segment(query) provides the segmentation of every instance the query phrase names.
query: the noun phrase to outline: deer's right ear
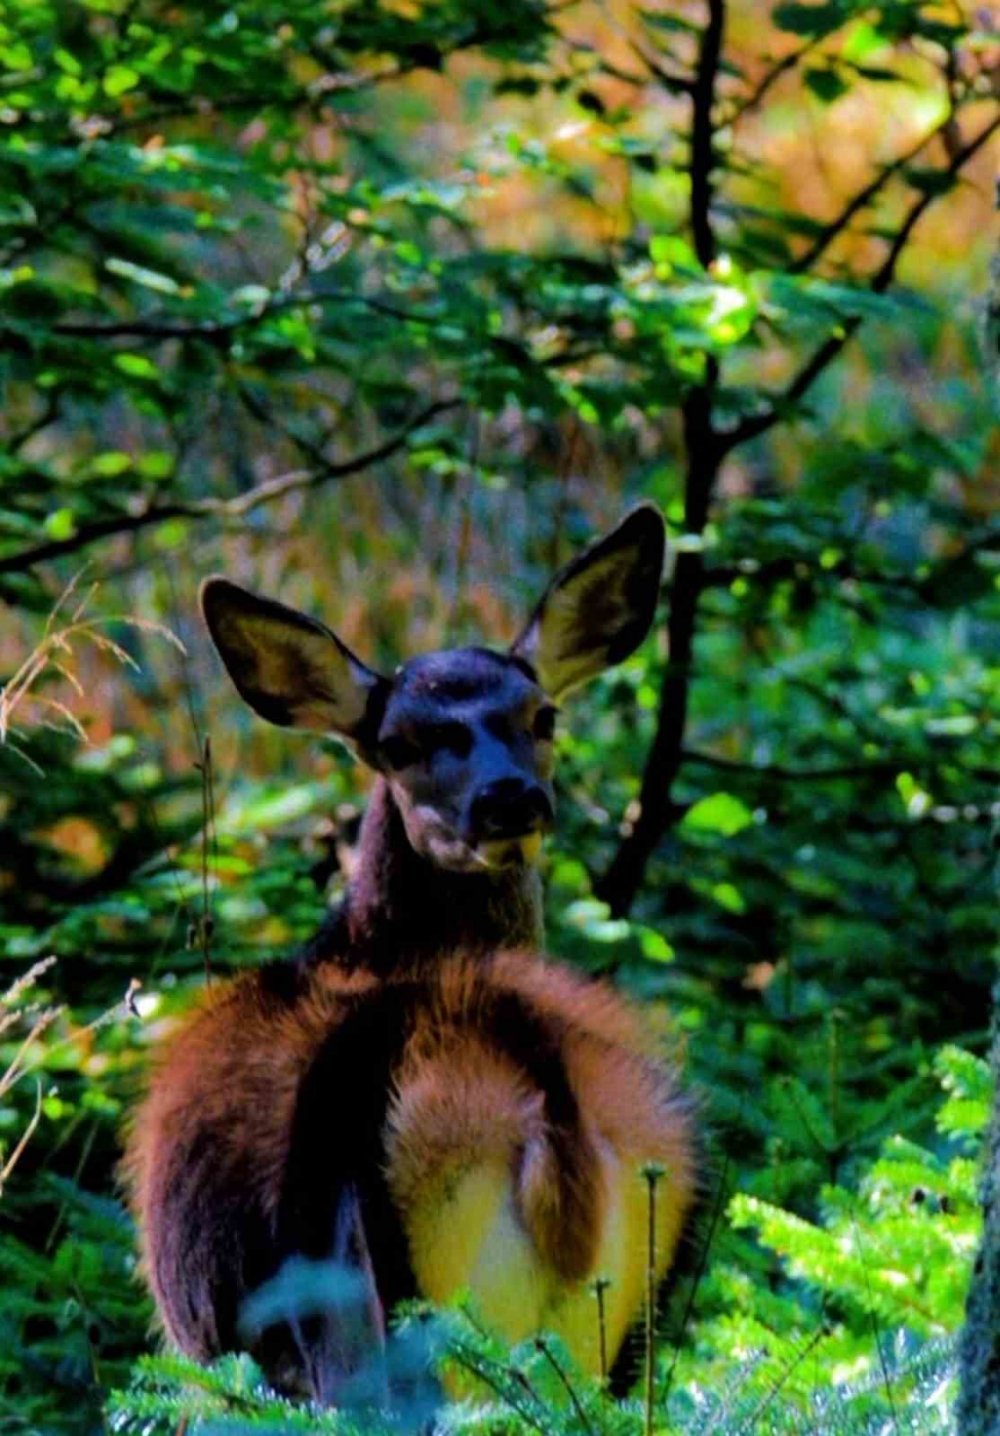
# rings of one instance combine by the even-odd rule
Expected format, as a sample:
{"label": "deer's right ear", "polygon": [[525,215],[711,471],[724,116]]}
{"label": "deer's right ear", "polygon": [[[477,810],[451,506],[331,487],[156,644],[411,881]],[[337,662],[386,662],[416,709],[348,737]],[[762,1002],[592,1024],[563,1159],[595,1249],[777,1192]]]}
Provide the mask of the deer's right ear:
{"label": "deer's right ear", "polygon": [[258,714],[275,724],[333,733],[363,741],[367,717],[376,710],[378,697],[388,688],[388,681],[359,661],[325,625],[273,600],[260,597],[217,575],[204,581],[200,593],[201,606],[210,635],[239,693]]}

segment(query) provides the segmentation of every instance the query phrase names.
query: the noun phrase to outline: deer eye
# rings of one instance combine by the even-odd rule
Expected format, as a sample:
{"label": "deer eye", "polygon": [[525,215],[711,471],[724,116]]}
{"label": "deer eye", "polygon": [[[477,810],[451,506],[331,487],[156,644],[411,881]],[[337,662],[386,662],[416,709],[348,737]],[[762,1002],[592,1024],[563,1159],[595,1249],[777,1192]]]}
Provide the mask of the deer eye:
{"label": "deer eye", "polygon": [[557,713],[556,707],[546,706],[538,709],[533,722],[533,736],[540,741],[551,741],[554,736]]}
{"label": "deer eye", "polygon": [[420,761],[422,755],[419,746],[404,736],[390,735],[383,739],[381,743],[381,750],[388,765],[393,771],[400,771]]}
{"label": "deer eye", "polygon": [[467,756],[472,746],[472,737],[467,725],[453,721],[422,726],[419,732],[420,746],[426,756],[430,756],[437,752],[447,751],[461,758]]}

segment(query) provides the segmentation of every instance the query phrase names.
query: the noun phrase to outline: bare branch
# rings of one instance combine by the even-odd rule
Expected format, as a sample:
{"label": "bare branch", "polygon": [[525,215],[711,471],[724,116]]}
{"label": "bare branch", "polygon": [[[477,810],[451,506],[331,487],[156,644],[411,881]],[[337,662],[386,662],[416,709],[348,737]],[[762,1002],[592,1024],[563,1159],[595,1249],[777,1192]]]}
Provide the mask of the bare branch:
{"label": "bare branch", "polygon": [[635,55],[643,62],[662,87],[669,93],[693,94],[694,82],[686,76],[669,70],[659,61],[657,57],[631,39],[630,47]]}
{"label": "bare branch", "polygon": [[804,253],[790,265],[790,273],[801,273],[810,271],[836,238],[843,232],[858,213],[872,202],[889,181],[917,156],[935,138],[949,130],[954,120],[950,113],[943,121],[903,153],[887,164],[846,204],[839,214],[824,227]]}
{"label": "bare branch", "polygon": [[373,448],[339,462],[325,460],[320,454],[314,467],[289,472],[266,481],[231,499],[179,500],[149,507],[133,514],[118,513],[82,526],[69,538],[49,541],[0,558],[0,573],[23,572],[39,563],[77,552],[104,538],[149,528],[175,518],[197,519],[212,518],[224,520],[241,518],[256,508],[293,492],[319,488],[326,483],[348,477],[386,459],[403,448],[411,434],[435,416],[460,406],[460,399],[438,400],[425,407],[392,436]]}
{"label": "bare branch", "polygon": [[774,84],[785,74],[796,67],[803,58],[813,50],[826,36],[813,36],[802,46],[779,59],[765,73],[749,95],[736,102],[733,109],[727,117],[727,124],[734,125],[747,113],[757,107]]}
{"label": "bare branch", "polygon": [[574,48],[595,55],[596,59],[595,68],[598,73],[606,75],[628,85],[638,88],[644,88],[648,83],[648,76],[627,71],[603,57],[598,56],[597,48],[582,41],[574,41]]}
{"label": "bare branch", "polygon": [[39,414],[6,440],[6,447],[9,453],[15,454],[43,429],[53,422],[58,415],[59,405],[59,397],[57,392],[49,392],[43,407]]}
{"label": "bare branch", "polygon": [[[769,408],[759,414],[747,417],[733,428],[721,434],[719,440],[724,453],[766,432],[788,413],[838,355],[863,322],[862,315],[854,315],[843,320],[838,327],[814,352],[780,395],[774,397]],[[898,262],[917,223],[938,195],[929,188],[914,202],[893,238],[884,261],[869,279],[867,289],[876,294],[884,293],[893,282]],[[974,154],[985,145],[1000,126],[1000,117],[996,117],[955,153],[947,166],[940,172],[943,177],[955,177]]]}
{"label": "bare branch", "polygon": [[686,762],[752,778],[796,782],[824,782],[851,778],[896,776],[902,768],[915,766],[913,755],[870,762],[826,766],[813,769],[792,767],[780,764],[759,764],[729,759],[699,751],[684,749],[682,756]]}
{"label": "bare branch", "polygon": [[715,241],[711,223],[712,173],[715,165],[713,111],[721,52],[725,10],[724,0],[708,0],[708,21],[701,35],[697,70],[690,90],[692,98],[692,123],[690,169],[691,191],[691,221],[695,250],[702,265],[707,269],[715,256]]}
{"label": "bare branch", "polygon": [[[938,196],[935,190],[927,188],[911,208],[896,234],[885,260],[870,281],[870,286],[874,293],[883,293],[893,283],[896,265],[916,224]],[[1000,115],[998,115],[965,145],[955,150],[946,169],[941,172],[944,177],[952,178],[958,175],[968,160],[984,146],[1000,128]]]}
{"label": "bare branch", "polygon": [[[668,70],[656,53],[638,42],[629,28],[609,11],[605,17],[606,22],[619,35],[630,50],[646,67],[650,73],[668,93],[691,94],[693,86],[693,79],[681,73]],[[649,76],[634,76],[618,69],[602,59],[599,68],[619,79],[642,86],[648,83]],[[596,54],[594,47],[584,43],[580,48]]]}
{"label": "bare branch", "polygon": [[51,331],[62,336],[96,339],[131,337],[162,341],[173,339],[186,340],[201,340],[207,343],[222,344],[232,335],[278,313],[299,307],[332,303],[355,304],[374,312],[405,321],[432,325],[438,322],[436,317],[406,310],[384,300],[352,291],[326,288],[322,290],[310,289],[273,294],[264,302],[241,314],[229,318],[196,323],[187,323],[156,315],[104,322],[62,321],[51,325]]}

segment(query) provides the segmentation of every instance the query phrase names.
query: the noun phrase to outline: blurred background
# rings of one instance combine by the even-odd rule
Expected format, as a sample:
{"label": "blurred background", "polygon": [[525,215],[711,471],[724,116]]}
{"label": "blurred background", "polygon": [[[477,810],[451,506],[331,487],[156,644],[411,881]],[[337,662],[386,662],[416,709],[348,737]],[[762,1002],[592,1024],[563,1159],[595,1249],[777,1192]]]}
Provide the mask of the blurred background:
{"label": "blurred background", "polygon": [[[338,894],[367,780],[336,743],[270,729],[240,704],[201,632],[196,588],[213,571],[321,617],[374,666],[452,642],[508,642],[554,568],[641,498],[662,506],[672,539],[659,625],[640,653],[567,704],[559,741],[559,830],[546,859],[551,950],[636,992],[686,1066],[706,1115],[711,1256],[660,1364],[675,1392],[755,1352],[739,1398],[750,1402],[822,1327],[782,1398],[803,1412],[819,1387],[876,1370],[873,1319],[915,1347],[958,1327],[975,1233],[975,1101],[983,1096],[995,897],[989,839],[996,823],[995,281],[990,274],[998,43],[986,10],[959,4],[570,4],[176,0],[32,1],[0,20],[0,439],[0,991],[51,954],[57,959],[0,1007],[8,1080],[0,1083],[0,1360],[6,1429],[89,1431],[149,1337],[128,1222],[114,1192],[117,1133],[152,1042],[205,978],[293,950]],[[837,1210],[843,1223],[873,1222],[863,1269],[835,1274]],[[864,1186],[888,1139],[903,1141],[913,1170]],[[910,1201],[930,1170],[953,1208],[933,1224]],[[795,1265],[794,1216],[809,1227],[817,1270]],[[969,1119],[940,1121],[941,1082]],[[758,1201],[789,1218],[767,1238]],[[901,1289],[893,1262],[915,1242]]]}

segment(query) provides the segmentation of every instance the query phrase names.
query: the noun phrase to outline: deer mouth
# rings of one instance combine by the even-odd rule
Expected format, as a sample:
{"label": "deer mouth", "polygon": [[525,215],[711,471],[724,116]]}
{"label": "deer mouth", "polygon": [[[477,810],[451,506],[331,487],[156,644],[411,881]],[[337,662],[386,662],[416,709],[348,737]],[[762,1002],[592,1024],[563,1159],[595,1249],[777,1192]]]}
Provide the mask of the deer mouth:
{"label": "deer mouth", "polygon": [[485,866],[491,869],[500,869],[532,865],[536,861],[540,851],[542,840],[542,833],[537,829],[517,836],[482,840],[476,845],[475,852]]}
{"label": "deer mouth", "polygon": [[482,874],[531,866],[538,860],[544,832],[538,826],[523,832],[490,837],[463,836],[460,831],[444,822],[440,814],[417,811],[423,820],[416,841],[411,837],[412,845],[438,867],[457,873]]}

